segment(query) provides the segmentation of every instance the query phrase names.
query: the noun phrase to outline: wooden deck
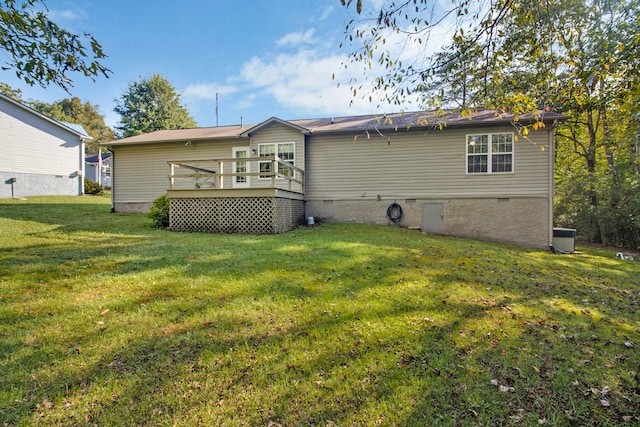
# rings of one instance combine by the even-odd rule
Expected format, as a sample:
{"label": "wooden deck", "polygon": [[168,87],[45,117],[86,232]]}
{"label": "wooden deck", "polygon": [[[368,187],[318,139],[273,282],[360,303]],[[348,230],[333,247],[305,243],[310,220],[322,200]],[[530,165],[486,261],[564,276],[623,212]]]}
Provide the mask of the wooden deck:
{"label": "wooden deck", "polygon": [[250,157],[248,158],[230,158],[169,161],[169,189],[190,189],[267,188],[283,188],[290,191],[296,191],[304,194],[304,171],[278,157]]}
{"label": "wooden deck", "polygon": [[170,203],[170,228],[176,231],[257,234],[274,234],[288,231],[304,223],[304,171],[276,157],[256,157],[203,160],[192,160],[170,161],[169,186],[167,193]]}

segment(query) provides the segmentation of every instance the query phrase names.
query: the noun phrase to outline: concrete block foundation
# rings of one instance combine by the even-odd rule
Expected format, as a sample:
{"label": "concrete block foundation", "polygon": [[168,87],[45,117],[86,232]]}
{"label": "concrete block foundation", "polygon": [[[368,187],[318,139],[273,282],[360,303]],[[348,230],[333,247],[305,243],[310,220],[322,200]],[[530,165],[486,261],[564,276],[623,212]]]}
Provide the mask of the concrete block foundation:
{"label": "concrete block foundation", "polygon": [[387,210],[392,203],[397,203],[402,209],[402,217],[395,224],[405,227],[420,229],[428,233],[461,237],[515,244],[520,246],[544,249],[549,248],[551,228],[550,208],[548,198],[472,198],[377,200],[319,200],[306,202],[306,216],[312,216],[320,221],[331,222],[349,222],[379,224],[394,224],[387,216]]}

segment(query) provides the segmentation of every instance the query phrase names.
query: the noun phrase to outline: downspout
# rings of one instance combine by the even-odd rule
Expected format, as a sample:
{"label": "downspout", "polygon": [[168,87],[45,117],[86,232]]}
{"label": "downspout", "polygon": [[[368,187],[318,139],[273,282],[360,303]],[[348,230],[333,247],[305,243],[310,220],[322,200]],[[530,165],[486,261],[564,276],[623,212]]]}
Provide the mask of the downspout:
{"label": "downspout", "polygon": [[111,153],[110,158],[111,162],[110,167],[111,176],[110,174],[111,180],[110,178],[111,184],[111,201],[112,205],[111,212],[112,213],[116,212],[115,207],[115,154],[111,147],[108,147],[107,150]]}
{"label": "downspout", "polygon": [[556,146],[554,129],[555,129],[556,124],[555,122],[549,131],[550,148],[549,151],[549,187],[548,195],[549,193],[549,209],[548,246],[552,245],[553,239],[553,226],[554,222],[553,211],[554,191],[555,187],[555,159],[557,147]]}
{"label": "downspout", "polygon": [[78,186],[79,190],[79,195],[84,195],[85,193],[84,181],[85,173],[85,160],[86,146],[85,142],[88,139],[82,136],[79,138],[81,143],[80,146],[80,161],[79,176],[77,177],[79,180]]}

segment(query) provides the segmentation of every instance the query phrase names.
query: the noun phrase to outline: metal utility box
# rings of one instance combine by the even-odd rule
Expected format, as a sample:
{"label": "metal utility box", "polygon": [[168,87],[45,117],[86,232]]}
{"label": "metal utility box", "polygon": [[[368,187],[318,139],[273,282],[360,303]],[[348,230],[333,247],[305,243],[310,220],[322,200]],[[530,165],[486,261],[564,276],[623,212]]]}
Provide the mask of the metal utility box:
{"label": "metal utility box", "polygon": [[560,253],[571,253],[575,252],[576,230],[567,228],[553,228],[553,235],[552,244],[556,251]]}

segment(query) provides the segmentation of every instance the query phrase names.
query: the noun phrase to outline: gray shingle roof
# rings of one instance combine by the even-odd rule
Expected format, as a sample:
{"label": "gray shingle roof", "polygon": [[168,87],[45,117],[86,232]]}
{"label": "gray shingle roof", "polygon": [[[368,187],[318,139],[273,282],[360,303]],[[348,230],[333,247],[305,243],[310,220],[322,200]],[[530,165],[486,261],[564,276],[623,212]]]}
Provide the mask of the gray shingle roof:
{"label": "gray shingle roof", "polygon": [[[389,129],[402,130],[421,128],[492,126],[508,124],[515,122],[516,117],[511,114],[486,109],[474,111],[471,115],[462,115],[453,111],[426,111],[373,115],[367,115],[327,118],[301,119],[285,121],[274,117],[255,125],[241,125],[174,130],[163,130],[112,141],[102,145],[121,145],[229,138],[246,138],[253,132],[267,126],[273,122],[288,124],[305,133],[347,133]],[[551,123],[557,120],[565,120],[566,116],[551,112],[538,112],[540,119],[546,123]],[[525,114],[517,117],[519,123],[531,123],[537,120],[533,114]]]}

